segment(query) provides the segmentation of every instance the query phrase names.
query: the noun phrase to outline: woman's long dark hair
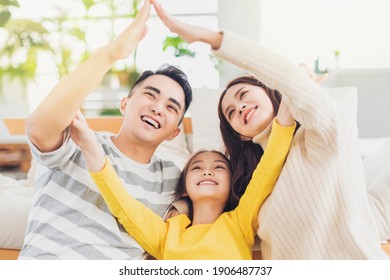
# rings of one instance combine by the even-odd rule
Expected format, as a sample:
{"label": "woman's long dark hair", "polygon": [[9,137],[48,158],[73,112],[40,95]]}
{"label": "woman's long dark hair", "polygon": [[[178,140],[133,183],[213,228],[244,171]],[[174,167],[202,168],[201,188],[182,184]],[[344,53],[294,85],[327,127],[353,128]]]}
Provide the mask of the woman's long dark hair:
{"label": "woman's long dark hair", "polygon": [[220,128],[225,147],[225,154],[230,160],[233,172],[231,182],[232,194],[228,203],[229,205],[233,205],[233,209],[237,205],[239,200],[243,194],[252,176],[252,174],[260,160],[264,152],[260,145],[256,144],[251,141],[244,141],[240,139],[240,134],[233,129],[224,115],[222,109],[222,101],[228,89],[233,86],[240,83],[248,84],[258,86],[264,89],[270,99],[274,109],[275,115],[277,114],[281,100],[281,94],[276,90],[272,90],[254,77],[250,76],[243,76],[235,79],[228,83],[227,87],[221,94],[218,105],[218,114],[220,121]]}

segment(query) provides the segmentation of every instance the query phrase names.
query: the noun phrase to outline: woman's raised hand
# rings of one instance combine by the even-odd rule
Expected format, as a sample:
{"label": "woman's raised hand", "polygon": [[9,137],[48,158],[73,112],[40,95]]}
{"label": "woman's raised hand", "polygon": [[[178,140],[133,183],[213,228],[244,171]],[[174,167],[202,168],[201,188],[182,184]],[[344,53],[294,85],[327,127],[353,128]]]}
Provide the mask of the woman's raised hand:
{"label": "woman's raised hand", "polygon": [[298,65],[302,68],[303,68],[307,75],[309,77],[315,82],[318,84],[322,83],[324,81],[328,78],[328,74],[326,73],[319,75],[318,75],[309,67],[306,64],[302,63]]}
{"label": "woman's raised hand", "polygon": [[196,42],[201,42],[209,44],[213,49],[217,49],[220,47],[222,39],[222,34],[203,27],[187,24],[183,22],[179,21],[166,12],[163,8],[160,3],[155,0],[151,0],[152,3],[158,15],[161,20],[167,27],[170,31],[177,34],[184,40],[189,43]]}
{"label": "woman's raised hand", "polygon": [[148,20],[150,14],[151,4],[150,0],[145,0],[143,7],[141,9],[131,24],[121,33],[112,41],[106,46],[107,49],[111,57],[115,60],[123,59],[127,57],[134,52],[139,41],[146,35],[147,31],[146,21]]}

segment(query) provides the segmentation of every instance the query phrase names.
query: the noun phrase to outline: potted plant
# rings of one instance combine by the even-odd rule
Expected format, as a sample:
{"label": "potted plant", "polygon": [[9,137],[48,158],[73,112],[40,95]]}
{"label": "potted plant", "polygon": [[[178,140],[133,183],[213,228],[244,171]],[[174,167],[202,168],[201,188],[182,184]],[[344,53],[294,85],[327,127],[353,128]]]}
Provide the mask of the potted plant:
{"label": "potted plant", "polygon": [[53,51],[47,40],[48,32],[42,25],[41,23],[26,19],[9,19],[1,29],[4,31],[6,38],[5,42],[0,49],[0,86],[5,78],[12,80],[18,78],[23,85],[26,85],[29,80],[33,80],[35,76],[37,65],[37,56],[40,51]]}
{"label": "potted plant", "polygon": [[173,48],[175,57],[181,57],[186,56],[191,57],[195,57],[195,52],[191,51],[188,47],[188,43],[186,43],[183,39],[178,36],[174,36],[176,37],[168,37],[164,40],[163,45],[163,51],[165,51],[170,48]]}
{"label": "potted plant", "polygon": [[11,15],[10,8],[15,7],[19,7],[19,5],[18,1],[14,0],[0,0],[0,27],[4,26],[8,21],[11,17]]}

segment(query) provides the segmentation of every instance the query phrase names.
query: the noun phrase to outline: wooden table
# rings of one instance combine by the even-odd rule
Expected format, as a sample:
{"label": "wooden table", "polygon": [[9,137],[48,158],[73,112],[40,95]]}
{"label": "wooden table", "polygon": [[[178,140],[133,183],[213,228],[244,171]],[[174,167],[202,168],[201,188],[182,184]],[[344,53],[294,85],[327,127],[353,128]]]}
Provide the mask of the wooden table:
{"label": "wooden table", "polygon": [[0,143],[0,167],[17,167],[20,171],[24,172],[28,172],[31,162],[31,153],[29,147],[27,143]]}

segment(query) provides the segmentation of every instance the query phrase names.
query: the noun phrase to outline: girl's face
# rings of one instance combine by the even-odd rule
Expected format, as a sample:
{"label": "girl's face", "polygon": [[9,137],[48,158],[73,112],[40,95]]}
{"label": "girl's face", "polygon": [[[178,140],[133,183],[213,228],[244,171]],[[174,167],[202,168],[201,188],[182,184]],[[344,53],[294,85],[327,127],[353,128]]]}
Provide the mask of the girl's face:
{"label": "girl's face", "polygon": [[227,91],[222,101],[222,111],[225,117],[235,131],[240,134],[243,141],[248,141],[265,129],[275,116],[274,109],[270,99],[264,89],[258,86],[244,83],[240,83],[230,87]]}
{"label": "girl's face", "polygon": [[223,203],[225,206],[230,194],[230,182],[231,174],[228,163],[225,158],[218,154],[213,152],[204,152],[194,157],[188,166],[188,170],[186,176],[186,193],[190,198],[194,204],[200,201],[204,201],[208,200]]}

